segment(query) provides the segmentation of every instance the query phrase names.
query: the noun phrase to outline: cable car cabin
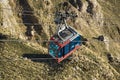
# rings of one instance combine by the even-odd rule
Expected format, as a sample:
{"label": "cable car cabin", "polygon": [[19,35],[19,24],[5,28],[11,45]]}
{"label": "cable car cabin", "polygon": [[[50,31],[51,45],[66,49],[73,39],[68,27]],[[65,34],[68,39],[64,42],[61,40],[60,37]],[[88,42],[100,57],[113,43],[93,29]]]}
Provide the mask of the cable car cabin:
{"label": "cable car cabin", "polygon": [[80,47],[81,41],[80,43],[81,37],[76,31],[69,27],[68,27],[64,29],[55,34],[53,37],[51,37],[49,44],[49,53],[52,57],[56,59],[58,63],[65,59],[69,56],[77,49]]}

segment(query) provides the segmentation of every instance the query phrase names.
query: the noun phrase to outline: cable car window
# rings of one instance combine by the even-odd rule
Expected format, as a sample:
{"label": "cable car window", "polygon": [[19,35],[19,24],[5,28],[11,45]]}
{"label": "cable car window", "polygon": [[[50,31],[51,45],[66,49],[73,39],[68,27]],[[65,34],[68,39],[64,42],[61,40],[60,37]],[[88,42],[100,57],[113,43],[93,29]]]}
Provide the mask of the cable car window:
{"label": "cable car window", "polygon": [[64,55],[63,50],[63,49],[62,47],[59,51],[58,56],[58,58],[60,58]]}
{"label": "cable car window", "polygon": [[55,42],[50,42],[49,49],[49,53],[54,57],[56,57],[58,52],[59,46],[54,43]]}
{"label": "cable car window", "polygon": [[67,44],[67,45],[60,49],[59,53],[58,54],[59,59],[60,58],[65,56],[66,54],[70,52],[69,48],[69,44]]}
{"label": "cable car window", "polygon": [[75,46],[74,42],[70,42],[70,51],[74,49]]}
{"label": "cable car window", "polygon": [[64,48],[64,54],[65,54],[69,53],[69,44],[67,44]]}

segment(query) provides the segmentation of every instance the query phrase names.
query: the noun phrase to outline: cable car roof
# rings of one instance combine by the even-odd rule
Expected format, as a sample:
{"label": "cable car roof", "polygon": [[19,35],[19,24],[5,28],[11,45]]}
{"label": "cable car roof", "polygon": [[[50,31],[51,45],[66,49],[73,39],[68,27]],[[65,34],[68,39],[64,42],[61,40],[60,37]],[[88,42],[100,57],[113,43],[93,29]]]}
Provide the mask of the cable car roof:
{"label": "cable car roof", "polygon": [[[61,37],[59,37],[57,33],[51,38],[57,42],[61,43],[71,39],[72,38],[77,35],[77,34],[78,33],[71,28],[69,27],[65,29],[59,33]],[[61,38],[62,38],[62,39],[61,40]]]}

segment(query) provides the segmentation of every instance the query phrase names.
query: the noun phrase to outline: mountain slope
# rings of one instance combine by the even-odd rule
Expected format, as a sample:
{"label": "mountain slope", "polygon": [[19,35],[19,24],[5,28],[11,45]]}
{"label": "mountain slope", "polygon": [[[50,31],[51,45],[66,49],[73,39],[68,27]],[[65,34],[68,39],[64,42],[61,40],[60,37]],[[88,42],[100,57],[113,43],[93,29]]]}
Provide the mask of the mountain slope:
{"label": "mountain slope", "polygon": [[[77,80],[119,80],[120,78],[120,67],[119,69],[120,61],[120,25],[119,5],[120,1],[114,2],[114,0],[105,1],[101,0],[102,1],[96,0],[41,0],[1,0],[0,5],[1,14],[0,17],[1,23],[2,21],[0,28],[0,40],[12,40],[10,41],[0,41],[0,79],[3,80],[13,79],[20,80],[56,80],[70,80],[68,79]],[[50,36],[54,34],[57,27],[54,21],[56,17],[56,13],[60,11],[65,12],[66,10],[71,13],[75,13],[79,16],[76,18],[72,18],[71,20],[67,20],[67,23],[77,30],[82,36],[88,40],[84,45],[82,45],[80,49],[74,52],[72,60],[65,60],[59,64],[54,61],[56,60],[51,59],[48,54],[47,47],[48,43],[46,42],[42,42],[45,40],[49,40]],[[96,39],[93,39],[94,36],[96,38],[101,35],[102,35],[104,36],[106,41],[100,41]],[[40,57],[47,58],[49,58],[45,60],[43,59],[35,60],[38,58],[42,58]],[[28,58],[24,58],[24,57],[28,56]]]}

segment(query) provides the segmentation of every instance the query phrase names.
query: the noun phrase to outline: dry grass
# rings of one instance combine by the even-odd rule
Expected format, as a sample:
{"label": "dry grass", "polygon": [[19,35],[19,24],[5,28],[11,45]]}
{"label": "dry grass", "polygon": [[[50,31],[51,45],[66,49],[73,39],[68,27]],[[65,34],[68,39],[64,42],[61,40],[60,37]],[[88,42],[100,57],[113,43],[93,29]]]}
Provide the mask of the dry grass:
{"label": "dry grass", "polygon": [[[68,79],[77,80],[95,80],[93,79],[102,80],[118,80],[120,77],[119,68],[119,64],[114,61],[115,62],[108,63],[109,61],[106,55],[106,51],[107,52],[110,52],[114,59],[116,59],[119,55],[120,51],[119,49],[120,47],[118,42],[111,42],[110,45],[110,51],[106,50],[106,44],[97,40],[92,39],[92,37],[94,37],[98,36],[102,34],[106,36],[111,40],[115,40],[120,37],[117,31],[117,27],[120,27],[119,24],[119,20],[118,15],[115,15],[120,12],[118,11],[114,12],[113,10],[116,6],[118,10],[118,8],[119,4],[113,7],[112,0],[108,3],[108,4],[101,1],[99,1],[100,5],[104,8],[102,8],[105,19],[110,17],[116,19],[114,20],[104,20],[105,24],[106,23],[105,27],[103,27],[101,32],[97,29],[94,27],[99,25],[90,25],[87,23],[87,19],[89,21],[94,20],[88,15],[90,14],[78,12],[75,8],[73,8],[81,17],[77,20],[79,21],[78,25],[82,27],[81,28],[77,27],[77,24],[75,27],[79,33],[93,41],[87,43],[87,45],[84,45],[78,50],[73,54],[74,58],[70,61],[66,60],[59,64],[54,61],[56,60],[40,60],[36,62],[23,58],[23,54],[34,54],[34,55],[38,54],[41,56],[47,54],[47,48],[46,44],[42,44],[32,43],[32,41],[24,42],[0,42],[0,79],[3,80],[11,79],[22,80],[32,80],[36,79],[41,80],[70,80]],[[50,35],[49,32],[54,33],[56,29],[56,25],[53,23],[54,19],[54,15],[50,15],[55,13],[55,11],[59,9],[58,4],[65,1],[69,1],[67,0],[52,0],[52,4],[51,9],[45,8],[45,4],[42,0],[38,0],[38,2],[37,2],[33,0],[28,0],[30,5],[33,9],[35,11],[39,10],[40,13],[34,14],[40,22],[43,27],[43,30],[46,35],[36,35],[35,39],[36,38],[43,39],[49,39]],[[6,31],[5,29],[6,33],[1,29],[0,28],[0,33],[4,33],[4,34],[8,33],[7,29]],[[25,27],[22,23],[23,28],[21,28],[23,32],[20,32],[24,34]],[[48,26],[52,26],[51,29],[53,30],[48,30]],[[71,21],[69,25],[74,25]],[[112,25],[114,23],[117,25]],[[81,1],[85,2],[85,0]],[[18,19],[20,18],[15,18]]]}

